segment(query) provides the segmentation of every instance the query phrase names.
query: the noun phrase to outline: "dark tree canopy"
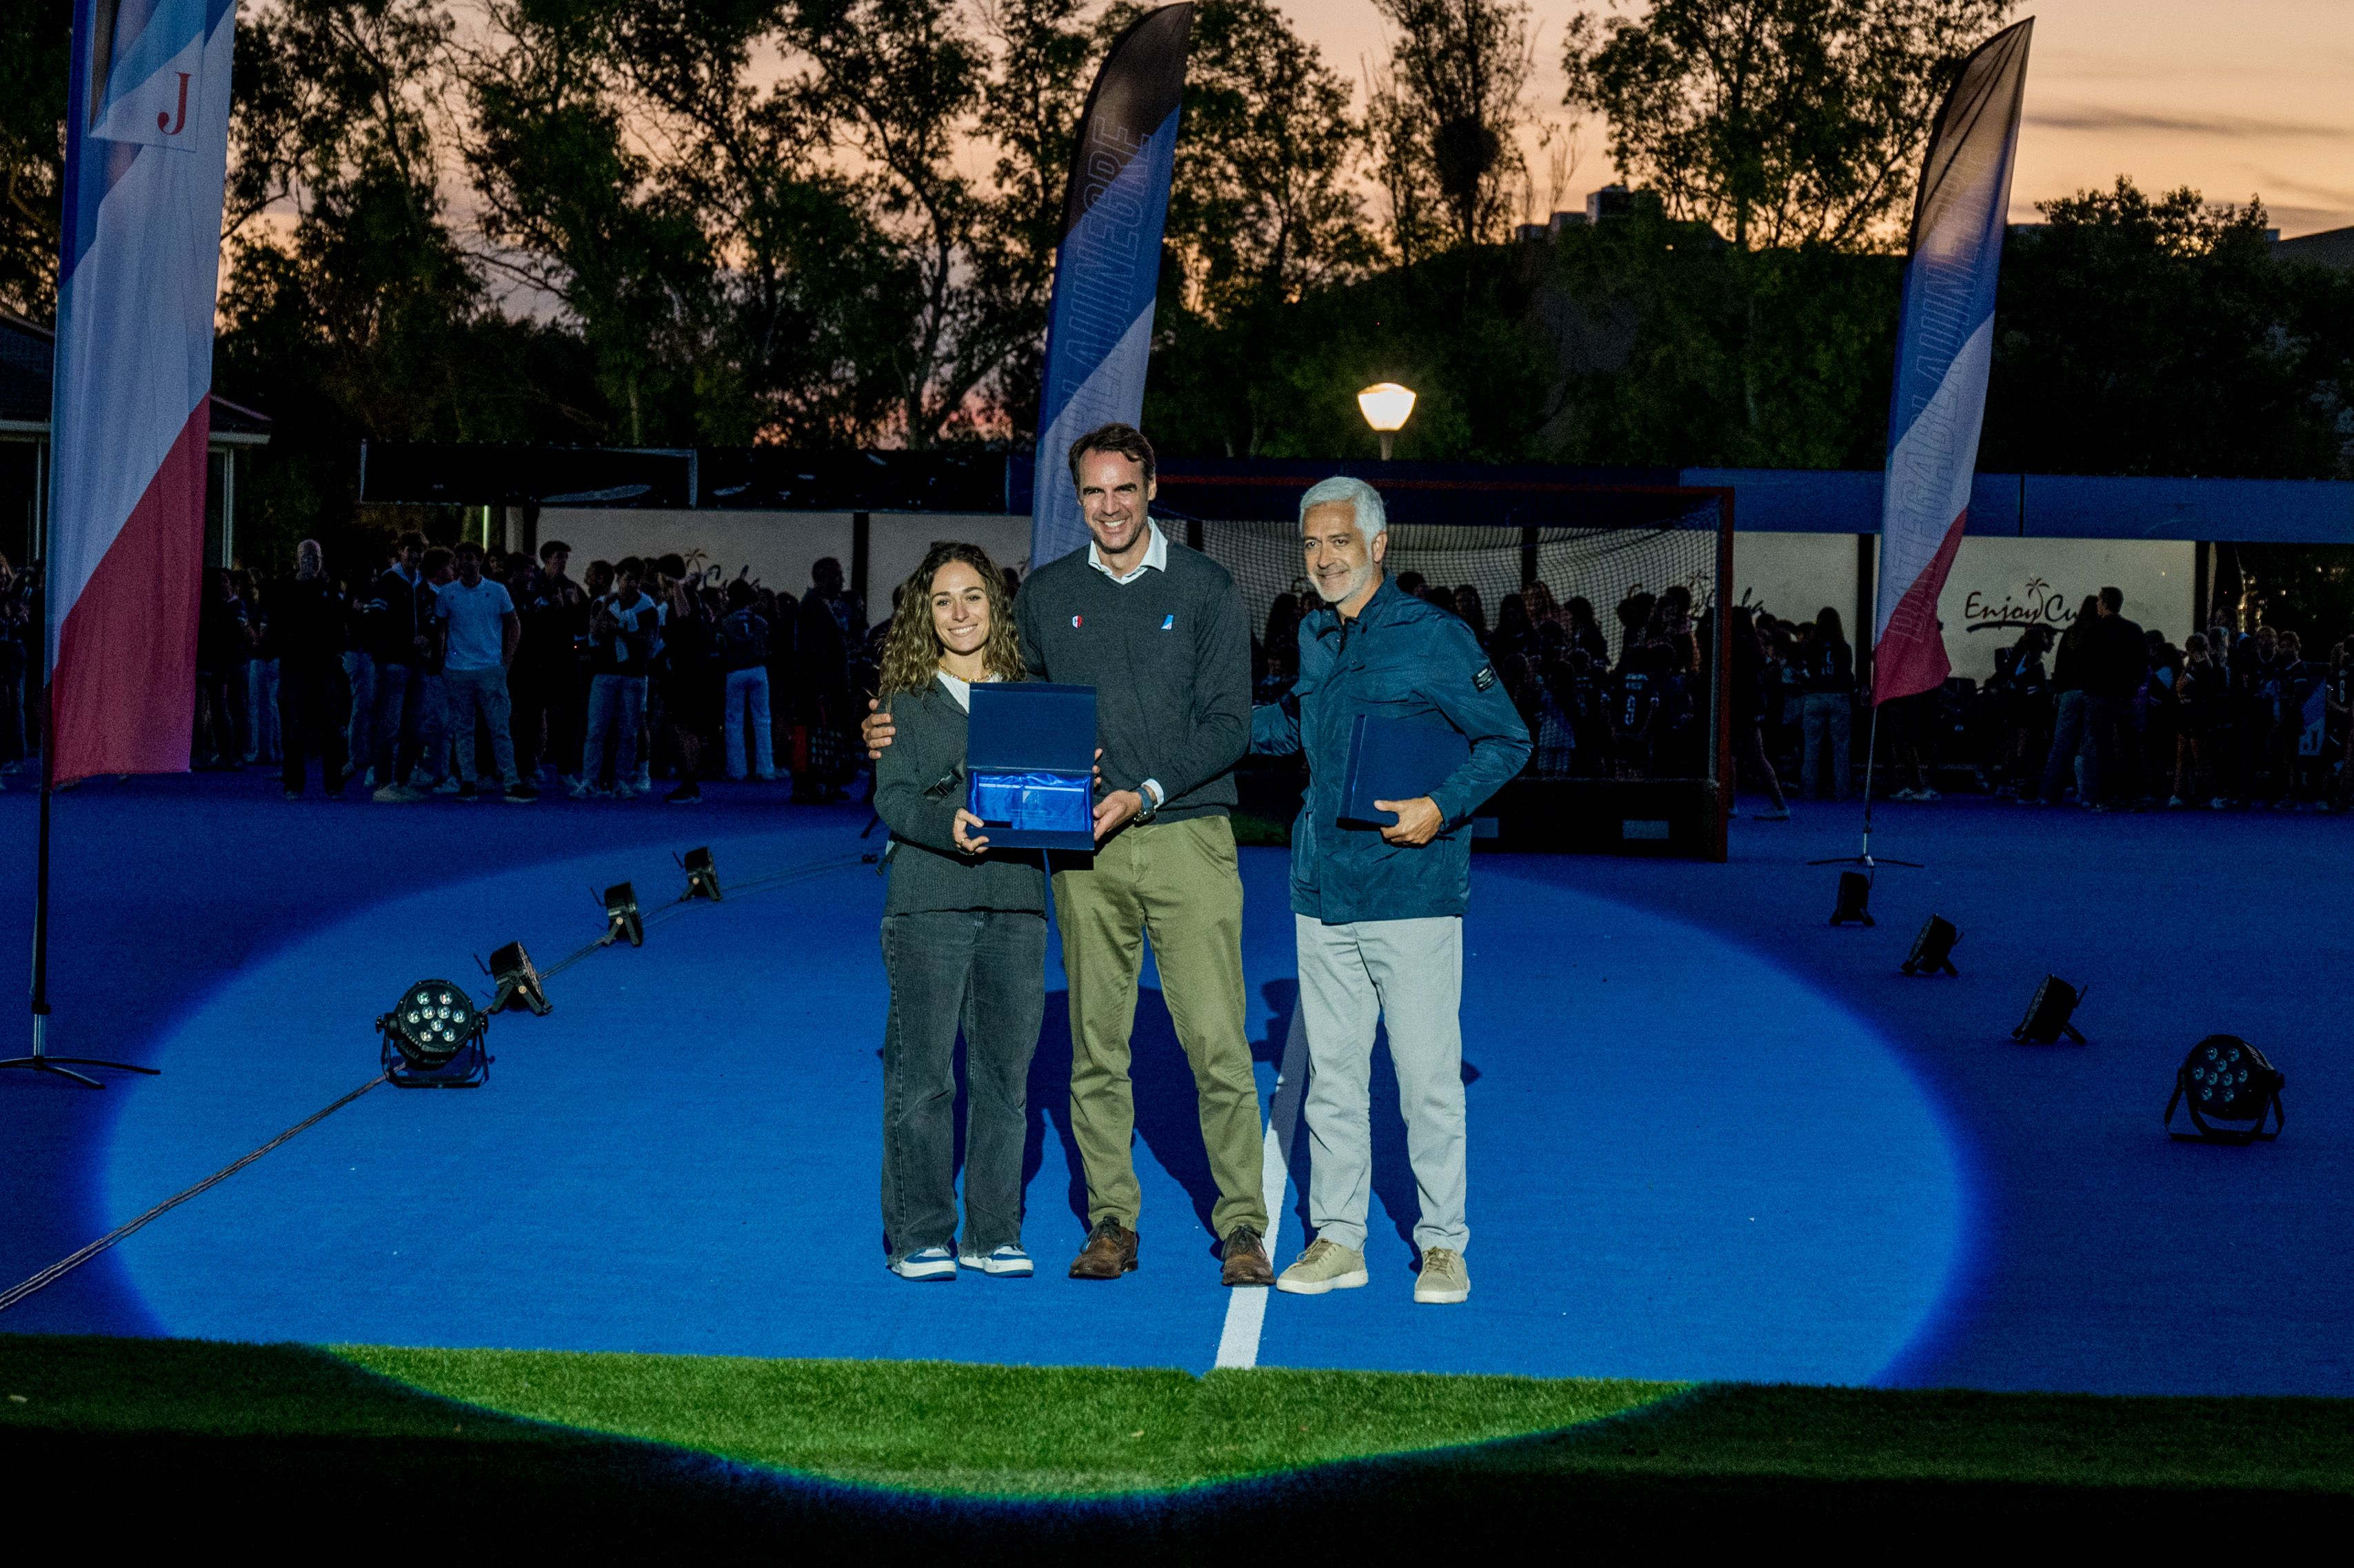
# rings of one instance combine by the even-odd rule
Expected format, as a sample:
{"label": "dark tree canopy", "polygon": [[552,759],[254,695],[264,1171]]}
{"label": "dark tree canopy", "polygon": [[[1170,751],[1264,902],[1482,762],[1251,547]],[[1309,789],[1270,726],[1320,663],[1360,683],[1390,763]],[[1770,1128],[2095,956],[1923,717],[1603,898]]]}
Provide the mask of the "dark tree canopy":
{"label": "dark tree canopy", "polygon": [[1710,223],[1742,248],[1824,242],[1846,248],[1903,241],[1892,221],[1904,213],[1935,112],[1964,57],[1999,25],[2016,0],[1652,0],[1639,17],[1583,9],[1567,27],[1564,57],[1569,106],[1599,113],[1607,123],[1609,154],[1632,182],[1658,192],[1673,216]]}

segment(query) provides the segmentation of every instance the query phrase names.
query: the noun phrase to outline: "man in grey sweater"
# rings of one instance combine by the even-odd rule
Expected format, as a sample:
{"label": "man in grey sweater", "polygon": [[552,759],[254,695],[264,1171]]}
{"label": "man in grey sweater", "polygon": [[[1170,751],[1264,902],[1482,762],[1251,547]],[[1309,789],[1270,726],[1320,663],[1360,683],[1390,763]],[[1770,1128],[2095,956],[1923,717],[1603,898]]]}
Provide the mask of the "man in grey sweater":
{"label": "man in grey sweater", "polygon": [[[1261,1183],[1263,1131],[1248,1044],[1240,947],[1242,891],[1228,811],[1238,800],[1230,770],[1250,741],[1249,641],[1241,597],[1223,567],[1164,535],[1148,514],[1155,486],[1152,449],[1139,430],[1112,424],[1078,439],[1069,460],[1092,546],[1034,570],[1015,605],[1029,677],[1097,688],[1102,790],[1094,811],[1097,849],[1090,864],[1055,869],[1052,880],[1068,988],[1073,1058],[1070,1109],[1089,1191],[1090,1237],[1069,1272],[1075,1278],[1114,1279],[1137,1266],[1140,1194],[1130,1151],[1134,1125],[1130,1040],[1144,938],[1150,938],[1172,1019],[1193,1069],[1208,1163],[1220,1193],[1212,1213],[1226,1286],[1271,1285]],[[867,720],[869,748],[889,743],[887,715]]]}

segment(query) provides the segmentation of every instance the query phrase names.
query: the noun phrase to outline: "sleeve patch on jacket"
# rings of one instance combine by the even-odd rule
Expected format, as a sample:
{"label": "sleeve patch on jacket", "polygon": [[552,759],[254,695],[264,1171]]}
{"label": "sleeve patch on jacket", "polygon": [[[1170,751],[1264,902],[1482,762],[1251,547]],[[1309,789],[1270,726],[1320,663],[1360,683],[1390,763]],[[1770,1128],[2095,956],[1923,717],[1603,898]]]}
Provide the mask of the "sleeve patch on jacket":
{"label": "sleeve patch on jacket", "polygon": [[1473,675],[1474,685],[1479,691],[1485,692],[1495,684],[1497,678],[1492,663],[1484,663]]}

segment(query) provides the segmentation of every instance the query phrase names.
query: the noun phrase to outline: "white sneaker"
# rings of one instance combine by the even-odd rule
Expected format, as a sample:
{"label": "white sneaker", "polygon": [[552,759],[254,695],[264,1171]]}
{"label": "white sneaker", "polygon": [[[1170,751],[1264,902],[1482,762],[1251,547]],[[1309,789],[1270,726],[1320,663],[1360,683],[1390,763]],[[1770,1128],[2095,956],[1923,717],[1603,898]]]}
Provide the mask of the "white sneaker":
{"label": "white sneaker", "polygon": [[1752,813],[1754,821],[1788,821],[1792,814],[1786,806]]}
{"label": "white sneaker", "polygon": [[1460,1253],[1452,1249],[1433,1247],[1425,1250],[1414,1291],[1414,1300],[1423,1304],[1458,1304],[1467,1300],[1469,1289],[1468,1271]]}
{"label": "white sneaker", "polygon": [[1276,1281],[1276,1287],[1282,1292],[1305,1295],[1325,1294],[1332,1290],[1363,1287],[1370,1282],[1362,1253],[1320,1237],[1312,1243]]}
{"label": "white sneaker", "polygon": [[1034,1264],[1029,1255],[1019,1245],[1008,1245],[1000,1246],[984,1255],[967,1250],[960,1253],[958,1262],[962,1266],[997,1277],[1027,1277],[1034,1274]]}
{"label": "white sneaker", "polygon": [[610,791],[610,798],[617,800],[631,800],[636,799],[640,792],[640,788],[617,779]]}
{"label": "white sneaker", "polygon": [[922,1249],[905,1258],[892,1261],[887,1266],[903,1278],[920,1281],[944,1281],[955,1279],[959,1260],[947,1247],[935,1246]]}
{"label": "white sneaker", "polygon": [[454,776],[448,776],[437,782],[430,792],[437,796],[455,796],[459,794],[462,787],[461,781]]}

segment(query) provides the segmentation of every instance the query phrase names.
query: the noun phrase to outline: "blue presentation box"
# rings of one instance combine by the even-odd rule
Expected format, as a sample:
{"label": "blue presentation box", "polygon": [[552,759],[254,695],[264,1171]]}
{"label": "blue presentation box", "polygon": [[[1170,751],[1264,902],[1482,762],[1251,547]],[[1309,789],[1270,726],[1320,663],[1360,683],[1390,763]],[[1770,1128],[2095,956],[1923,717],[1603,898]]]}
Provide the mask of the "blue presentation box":
{"label": "blue presentation box", "polygon": [[968,808],[982,819],[991,846],[1092,852],[1096,736],[1096,688],[1040,683],[988,683],[971,687],[966,766],[970,783]]}
{"label": "blue presentation box", "polygon": [[1469,742],[1461,733],[1437,718],[1411,719],[1361,713],[1353,718],[1339,824],[1344,827],[1377,829],[1396,824],[1396,813],[1373,807],[1376,800],[1408,800],[1428,795],[1463,765],[1469,756]]}

